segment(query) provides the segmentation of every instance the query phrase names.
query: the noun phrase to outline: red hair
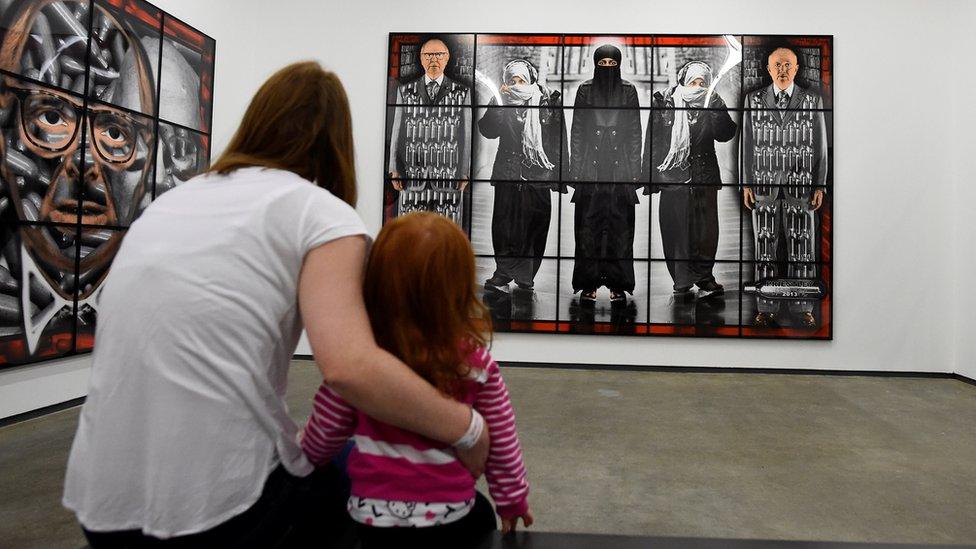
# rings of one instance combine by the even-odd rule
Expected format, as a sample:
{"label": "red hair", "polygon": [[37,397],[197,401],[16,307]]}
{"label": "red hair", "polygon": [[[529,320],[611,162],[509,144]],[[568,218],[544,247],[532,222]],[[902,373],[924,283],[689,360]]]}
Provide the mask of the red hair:
{"label": "red hair", "polygon": [[469,373],[464,363],[468,354],[475,346],[487,346],[490,340],[491,323],[488,311],[476,294],[474,254],[470,242],[460,228],[446,217],[426,212],[417,212],[396,218],[382,229],[373,245],[367,265],[364,286],[364,298],[376,340],[379,345],[402,360],[430,383],[447,394],[455,393],[460,380]]}

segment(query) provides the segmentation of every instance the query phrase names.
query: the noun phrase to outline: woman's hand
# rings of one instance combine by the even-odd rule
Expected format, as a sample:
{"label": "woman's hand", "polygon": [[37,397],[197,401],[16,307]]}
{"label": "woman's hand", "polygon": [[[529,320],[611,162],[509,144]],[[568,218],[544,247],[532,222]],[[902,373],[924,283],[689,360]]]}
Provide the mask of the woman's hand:
{"label": "woman's hand", "polygon": [[[327,385],[354,407],[378,420],[447,444],[453,444],[465,433],[470,423],[471,409],[467,405],[445,396],[402,362],[376,345],[363,299],[362,283],[366,254],[366,239],[361,236],[338,238],[311,250],[305,257],[299,281],[299,305],[315,360]],[[465,457],[473,463],[469,468],[483,469],[485,458],[480,457],[482,451],[477,443],[470,456]]]}
{"label": "woman's hand", "polygon": [[534,517],[531,511],[526,510],[525,514],[507,519],[505,518],[501,518],[502,527],[501,530],[502,534],[506,534],[510,532],[515,532],[519,518],[521,518],[523,523],[526,528],[531,526],[534,522]]}

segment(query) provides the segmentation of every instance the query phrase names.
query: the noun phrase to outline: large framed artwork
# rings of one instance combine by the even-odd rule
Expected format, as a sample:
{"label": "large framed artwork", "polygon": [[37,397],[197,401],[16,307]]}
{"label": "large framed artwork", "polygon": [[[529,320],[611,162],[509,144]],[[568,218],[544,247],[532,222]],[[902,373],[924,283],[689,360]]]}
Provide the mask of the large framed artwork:
{"label": "large framed artwork", "polygon": [[89,351],[93,346],[99,290],[128,227],[153,199],[208,167],[209,158],[215,42],[208,36],[141,0],[17,0],[0,2],[0,278],[0,368]]}
{"label": "large framed artwork", "polygon": [[480,286],[498,331],[757,338],[832,339],[832,326],[833,42],[831,36],[711,35],[426,34],[392,33],[389,41],[383,221],[417,210],[448,215],[468,233],[477,257]]}

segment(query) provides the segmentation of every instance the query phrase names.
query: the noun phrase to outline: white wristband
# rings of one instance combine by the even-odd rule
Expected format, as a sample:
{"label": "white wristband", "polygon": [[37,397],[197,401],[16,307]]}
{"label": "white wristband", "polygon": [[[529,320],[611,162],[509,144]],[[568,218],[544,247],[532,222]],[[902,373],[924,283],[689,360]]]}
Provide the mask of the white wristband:
{"label": "white wristband", "polygon": [[485,426],[484,419],[477,411],[472,408],[471,420],[468,428],[465,434],[452,445],[455,448],[462,450],[468,450],[474,447],[481,436]]}

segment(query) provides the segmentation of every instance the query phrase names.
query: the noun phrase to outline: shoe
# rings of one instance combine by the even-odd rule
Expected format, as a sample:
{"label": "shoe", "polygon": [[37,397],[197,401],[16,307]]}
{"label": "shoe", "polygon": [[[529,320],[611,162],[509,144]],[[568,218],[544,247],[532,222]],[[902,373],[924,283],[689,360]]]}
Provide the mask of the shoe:
{"label": "shoe", "polygon": [[484,286],[486,290],[495,291],[497,292],[508,293],[509,289],[508,283],[511,281],[497,275],[496,275],[485,281]]}
{"label": "shoe", "polygon": [[625,291],[611,290],[610,293],[610,300],[611,304],[621,304],[626,303],[627,299],[627,295]]}
{"label": "shoe", "polygon": [[817,328],[817,322],[814,316],[811,312],[805,312],[800,315],[800,319],[799,319],[801,327],[808,328]]}
{"label": "shoe", "polygon": [[770,327],[775,326],[776,322],[773,313],[760,312],[756,315],[754,323],[756,327]]}
{"label": "shoe", "polygon": [[686,287],[678,287],[674,288],[673,297],[674,301],[679,302],[690,302],[695,298],[695,294],[692,290],[692,286]]}
{"label": "shoe", "polygon": [[708,279],[708,280],[699,282],[696,284],[699,289],[698,296],[700,299],[710,297],[720,296],[724,294],[724,287],[713,279]]}
{"label": "shoe", "polygon": [[597,289],[592,289],[590,290],[585,290],[580,293],[580,303],[595,303],[597,295]]}
{"label": "shoe", "polygon": [[512,292],[512,297],[522,300],[533,300],[535,295],[534,289],[533,285],[529,285],[517,283]]}

